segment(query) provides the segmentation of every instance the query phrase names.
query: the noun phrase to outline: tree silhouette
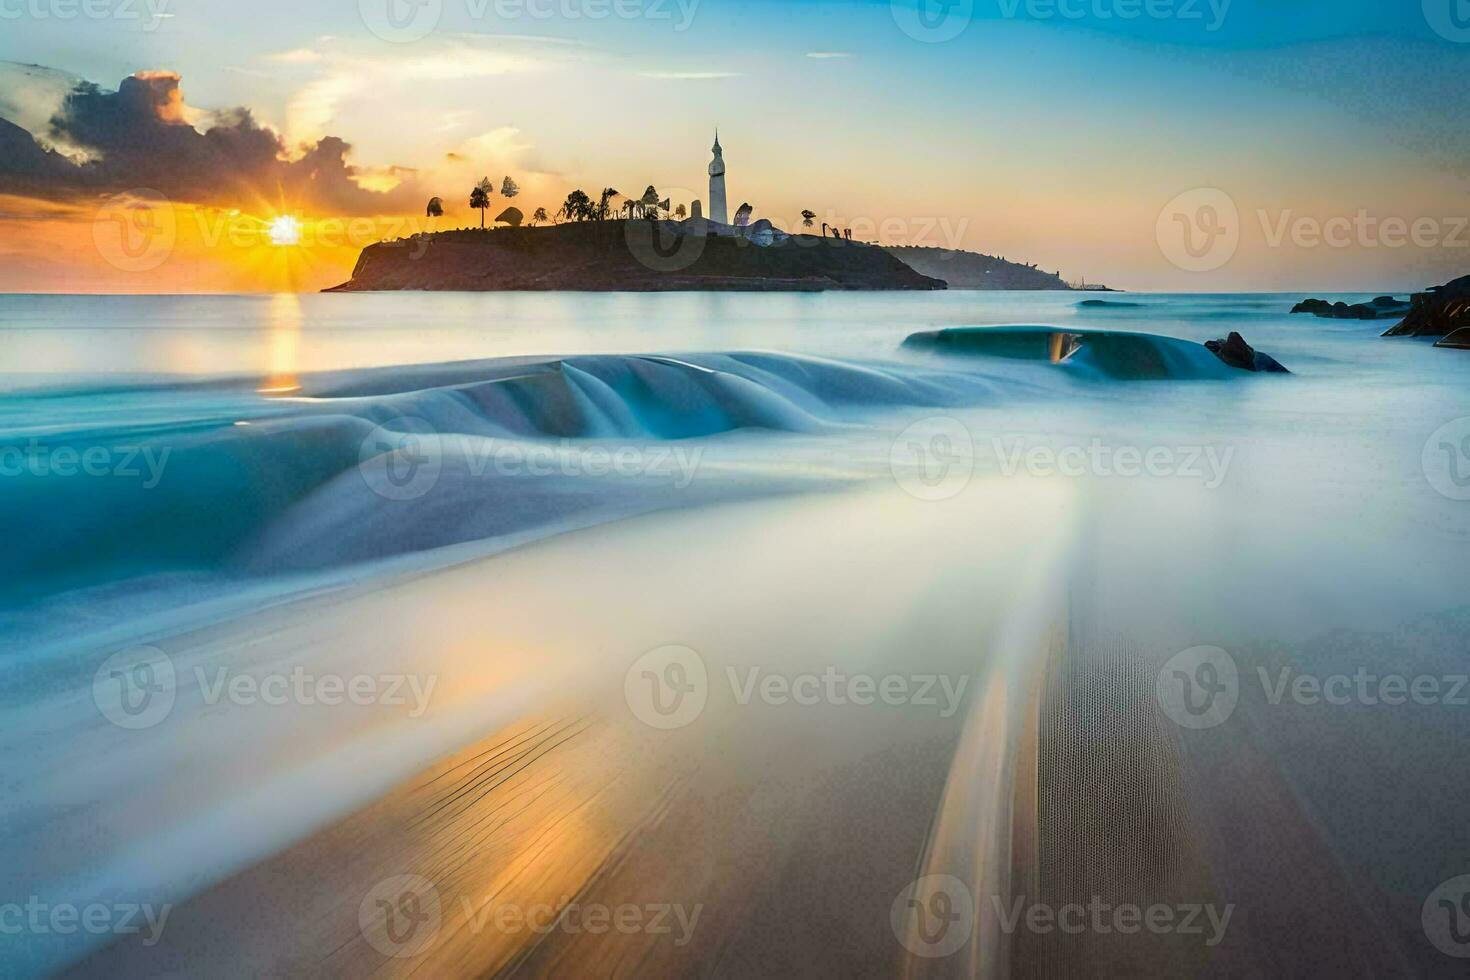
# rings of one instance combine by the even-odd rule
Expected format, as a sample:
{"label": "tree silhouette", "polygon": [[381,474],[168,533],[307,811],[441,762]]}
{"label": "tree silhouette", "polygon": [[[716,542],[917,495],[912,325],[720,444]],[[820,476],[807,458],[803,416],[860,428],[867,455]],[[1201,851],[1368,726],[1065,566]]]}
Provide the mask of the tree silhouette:
{"label": "tree silhouette", "polygon": [[674,209],[674,217],[679,220],[684,220],[687,216],[687,208],[682,202]]}
{"label": "tree silhouette", "polygon": [[660,202],[658,193],[653,185],[649,185],[646,189],[639,202],[641,213],[646,217],[652,216],[656,217],[657,210]]}
{"label": "tree silhouette", "polygon": [[558,214],[571,221],[583,221],[591,218],[595,215],[596,207],[584,191],[577,189],[569,194]]}
{"label": "tree silhouette", "polygon": [[469,206],[473,209],[479,210],[481,214],[481,229],[485,227],[485,212],[490,206],[489,198],[494,192],[494,183],[486,176],[471,192]]}
{"label": "tree silhouette", "polygon": [[520,189],[518,185],[511,176],[507,175],[503,180],[501,190],[501,195],[510,200],[515,197],[520,193]]}
{"label": "tree silhouette", "polygon": [[547,222],[549,217],[544,207],[537,207],[533,213],[532,218],[532,227],[538,222]]}
{"label": "tree silhouette", "polygon": [[815,212],[808,210],[803,210],[801,213],[804,227],[810,228],[813,227],[816,216]]}
{"label": "tree silhouette", "polygon": [[597,220],[602,221],[607,219],[611,212],[610,203],[612,199],[622,195],[616,188],[606,187],[601,193],[597,207]]}

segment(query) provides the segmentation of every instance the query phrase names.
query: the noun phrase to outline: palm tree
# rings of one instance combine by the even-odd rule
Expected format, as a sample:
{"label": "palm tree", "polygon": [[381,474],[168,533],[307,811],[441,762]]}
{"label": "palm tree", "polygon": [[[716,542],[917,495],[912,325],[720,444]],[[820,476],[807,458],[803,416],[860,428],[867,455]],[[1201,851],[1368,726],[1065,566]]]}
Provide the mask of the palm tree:
{"label": "palm tree", "polygon": [[547,222],[549,218],[545,208],[543,207],[539,207],[533,212],[532,219],[532,227],[538,222]]}
{"label": "palm tree", "polygon": [[801,212],[801,216],[803,220],[803,226],[807,228],[813,227],[816,216],[815,212],[808,209]]}
{"label": "palm tree", "polygon": [[485,212],[490,206],[489,198],[494,192],[494,183],[486,176],[471,192],[469,206],[473,209],[479,210],[481,214],[481,228],[485,228]]}

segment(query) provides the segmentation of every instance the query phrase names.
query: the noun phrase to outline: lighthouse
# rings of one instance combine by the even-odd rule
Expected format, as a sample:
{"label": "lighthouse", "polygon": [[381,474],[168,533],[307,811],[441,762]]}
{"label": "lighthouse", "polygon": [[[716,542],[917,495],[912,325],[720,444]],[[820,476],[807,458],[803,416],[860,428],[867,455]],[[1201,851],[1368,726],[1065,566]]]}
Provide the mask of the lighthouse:
{"label": "lighthouse", "polygon": [[709,190],[710,207],[709,217],[714,223],[729,224],[729,218],[725,182],[726,169],[716,129],[715,140],[712,148],[713,158],[708,169],[710,179]]}

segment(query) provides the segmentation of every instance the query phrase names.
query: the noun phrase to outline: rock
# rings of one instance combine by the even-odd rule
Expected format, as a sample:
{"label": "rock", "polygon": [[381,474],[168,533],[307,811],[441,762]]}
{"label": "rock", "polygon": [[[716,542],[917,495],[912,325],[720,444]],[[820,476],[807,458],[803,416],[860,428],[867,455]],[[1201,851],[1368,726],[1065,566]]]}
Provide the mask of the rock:
{"label": "rock", "polygon": [[1447,335],[1433,346],[1440,348],[1470,350],[1470,327],[1462,327]]}
{"label": "rock", "polygon": [[1256,351],[1236,332],[1231,332],[1225,340],[1206,341],[1204,346],[1216,355],[1222,362],[1231,367],[1254,372],[1290,373],[1287,369],[1269,355]]}
{"label": "rock", "polygon": [[494,219],[496,223],[502,224],[506,224],[512,227],[518,227],[523,223],[524,215],[519,209],[512,206],[506,209],[502,212]]}
{"label": "rock", "polygon": [[1308,313],[1324,318],[1368,320],[1402,316],[1410,309],[1410,305],[1391,296],[1379,296],[1369,303],[1349,304],[1341,301],[1334,303],[1325,300],[1313,298],[1302,301],[1291,310],[1291,314]]}
{"label": "rock", "polygon": [[1386,332],[1383,336],[1423,336],[1444,337],[1470,325],[1470,275],[1412,296],[1407,314],[1400,323]]}

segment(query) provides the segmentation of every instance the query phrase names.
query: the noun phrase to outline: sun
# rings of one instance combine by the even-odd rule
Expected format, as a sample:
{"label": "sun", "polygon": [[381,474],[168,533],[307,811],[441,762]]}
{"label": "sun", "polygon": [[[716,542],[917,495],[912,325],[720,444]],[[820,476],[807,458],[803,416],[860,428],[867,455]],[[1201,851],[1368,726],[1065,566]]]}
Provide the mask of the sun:
{"label": "sun", "polygon": [[284,247],[298,245],[301,239],[302,227],[299,221],[295,217],[288,215],[283,215],[273,219],[268,226],[268,234],[272,245]]}

